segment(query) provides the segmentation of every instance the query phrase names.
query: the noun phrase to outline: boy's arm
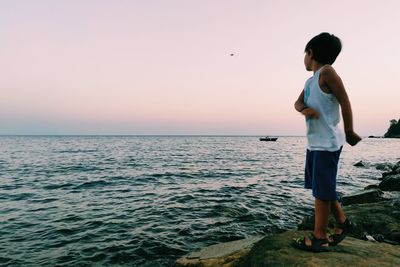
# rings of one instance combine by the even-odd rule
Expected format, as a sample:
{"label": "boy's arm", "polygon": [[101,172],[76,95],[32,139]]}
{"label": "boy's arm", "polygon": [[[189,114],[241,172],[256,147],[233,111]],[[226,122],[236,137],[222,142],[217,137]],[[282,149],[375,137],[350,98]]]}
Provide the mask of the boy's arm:
{"label": "boy's arm", "polygon": [[297,111],[300,112],[306,108],[307,108],[305,104],[304,103],[304,90],[302,90],[302,91],[295,103],[294,106]]}
{"label": "boy's arm", "polygon": [[325,66],[321,72],[321,77],[323,80],[323,82],[337,99],[341,107],[345,133],[346,135],[346,140],[349,144],[353,146],[357,144],[361,139],[361,138],[358,134],[354,132],[353,123],[353,119],[351,105],[347,94],[341,79],[337,74],[333,67],[329,66]]}
{"label": "boy's arm", "polygon": [[304,102],[304,90],[302,90],[302,91],[295,103],[294,106],[296,110],[305,116],[312,118],[316,118],[316,120],[319,116],[319,113],[315,110],[306,106]]}

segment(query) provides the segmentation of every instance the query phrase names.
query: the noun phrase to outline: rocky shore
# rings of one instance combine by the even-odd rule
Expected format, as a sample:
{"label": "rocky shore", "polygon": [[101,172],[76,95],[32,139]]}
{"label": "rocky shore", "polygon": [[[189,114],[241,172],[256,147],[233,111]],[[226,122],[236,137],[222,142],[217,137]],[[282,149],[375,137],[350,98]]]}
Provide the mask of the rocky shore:
{"label": "rocky shore", "polygon": [[[176,262],[176,266],[207,267],[237,267],[288,266],[400,266],[400,161],[395,164],[389,163],[375,164],[376,168],[382,171],[382,177],[377,180],[377,184],[371,185],[358,192],[341,197],[346,215],[354,222],[355,230],[340,245],[333,247],[331,252],[318,254],[297,250],[291,246],[292,239],[313,230],[314,216],[305,217],[296,230],[290,230],[277,234],[263,237],[259,236],[231,242],[214,245],[195,252],[190,253],[181,258]],[[330,222],[330,227],[334,227],[333,218]],[[357,167],[363,167],[362,164],[357,163]]]}
{"label": "rocky shore", "polygon": [[390,126],[387,131],[384,135],[385,138],[400,138],[400,119],[398,120],[393,119],[393,120],[390,121]]}

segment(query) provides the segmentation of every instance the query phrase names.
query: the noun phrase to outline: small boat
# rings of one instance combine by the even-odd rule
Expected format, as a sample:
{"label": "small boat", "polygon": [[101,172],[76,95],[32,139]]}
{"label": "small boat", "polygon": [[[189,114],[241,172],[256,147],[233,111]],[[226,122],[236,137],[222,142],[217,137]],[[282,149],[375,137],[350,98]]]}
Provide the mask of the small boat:
{"label": "small boat", "polygon": [[268,137],[262,137],[258,140],[263,141],[277,141],[278,137],[270,137],[266,136]]}
{"label": "small boat", "polygon": [[370,135],[372,136],[368,136],[368,138],[383,138],[383,136],[376,136]]}

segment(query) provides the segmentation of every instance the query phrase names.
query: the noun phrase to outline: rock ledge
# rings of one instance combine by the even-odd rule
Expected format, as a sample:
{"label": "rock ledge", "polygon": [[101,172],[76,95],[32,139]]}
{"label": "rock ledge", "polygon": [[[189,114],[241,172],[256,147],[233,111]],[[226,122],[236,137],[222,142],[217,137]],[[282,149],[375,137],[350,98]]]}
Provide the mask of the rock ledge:
{"label": "rock ledge", "polygon": [[[310,233],[305,231],[301,231],[291,230],[286,232],[265,237],[260,240],[260,237],[219,244],[208,247],[195,254],[191,253],[177,261],[177,266],[204,267],[247,267],[278,266],[325,266],[329,267],[342,266],[400,266],[400,247],[387,244],[360,240],[350,237],[346,238],[340,245],[331,248],[331,252],[325,253],[315,253],[302,251],[292,247],[291,243],[294,238]],[[234,246],[235,250],[227,249]],[[241,246],[244,250],[237,250]],[[198,257],[194,259],[189,258],[193,256]]]}

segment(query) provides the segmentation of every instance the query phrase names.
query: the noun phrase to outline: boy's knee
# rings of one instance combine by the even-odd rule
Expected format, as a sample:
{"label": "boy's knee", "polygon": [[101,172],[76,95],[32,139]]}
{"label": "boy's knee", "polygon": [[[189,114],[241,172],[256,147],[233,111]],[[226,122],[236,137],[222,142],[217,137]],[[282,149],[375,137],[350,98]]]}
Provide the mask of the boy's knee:
{"label": "boy's knee", "polygon": [[315,197],[315,200],[326,204],[331,204],[329,203],[334,202],[334,200],[330,200],[322,199],[318,197]]}

